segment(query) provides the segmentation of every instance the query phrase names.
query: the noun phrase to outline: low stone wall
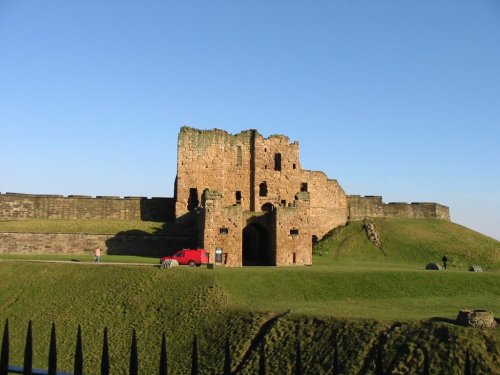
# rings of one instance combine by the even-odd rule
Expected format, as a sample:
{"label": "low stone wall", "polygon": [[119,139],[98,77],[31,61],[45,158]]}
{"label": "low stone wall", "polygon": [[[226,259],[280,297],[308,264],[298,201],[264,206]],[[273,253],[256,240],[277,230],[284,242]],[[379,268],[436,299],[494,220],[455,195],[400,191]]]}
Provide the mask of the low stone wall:
{"label": "low stone wall", "polygon": [[155,221],[163,222],[175,220],[175,203],[174,198],[117,197],[107,196],[99,196],[95,197],[70,195],[66,197],[58,195],[40,195],[13,193],[0,194],[0,220],[15,220],[31,218],[54,219],[109,219]]}
{"label": "low stone wall", "polygon": [[117,255],[160,256],[170,254],[179,249],[196,246],[196,239],[189,237],[178,237],[168,236],[127,234],[107,235],[72,234],[7,233],[0,233],[0,253],[27,254],[71,254],[80,255],[89,254],[89,259],[93,259],[93,253],[96,246],[100,245],[103,250],[103,254]]}
{"label": "low stone wall", "polygon": [[347,197],[349,208],[349,219],[354,221],[366,218],[428,218],[435,219],[450,220],[449,207],[433,202],[413,202],[410,204],[403,202],[392,202],[387,204],[382,202],[382,196],[367,196],[351,195]]}

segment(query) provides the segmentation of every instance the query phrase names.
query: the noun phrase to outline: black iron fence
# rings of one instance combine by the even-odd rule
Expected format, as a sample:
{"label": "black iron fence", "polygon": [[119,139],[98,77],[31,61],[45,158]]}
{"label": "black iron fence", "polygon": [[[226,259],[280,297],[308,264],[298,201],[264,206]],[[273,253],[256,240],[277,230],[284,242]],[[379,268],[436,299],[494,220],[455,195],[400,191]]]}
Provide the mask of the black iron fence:
{"label": "black iron fence", "polygon": [[[0,375],[16,374],[31,375],[84,375],[83,351],[81,329],[78,325],[74,358],[74,368],[72,373],[57,371],[57,346],[55,324],[52,324],[48,358],[48,369],[37,369],[32,367],[33,357],[33,348],[32,325],[31,320],[28,324],[24,355],[24,366],[16,366],[9,363],[9,325],[7,319],[4,328],[0,359]],[[110,368],[108,338],[107,328],[104,328],[100,375],[110,375]],[[130,350],[129,375],[138,375],[139,371],[136,333],[133,329]],[[163,332],[158,367],[158,375],[168,375],[167,350],[166,336]],[[224,361],[220,374],[229,375],[239,372],[232,370],[232,360],[229,339],[225,338]],[[191,375],[198,375],[200,371],[199,364],[197,338],[195,334],[193,341],[191,360]],[[300,375],[304,373],[300,342],[297,342],[296,347],[294,370],[294,375]],[[259,347],[259,354],[258,375],[266,375],[266,361],[265,344],[263,340]],[[384,375],[382,346],[380,344],[376,349],[375,370],[375,375]],[[333,342],[333,360],[329,370],[329,374],[340,375],[337,343]],[[430,375],[430,362],[428,353],[424,350],[424,361],[421,371],[423,375]],[[464,375],[474,374],[468,350],[465,358]]]}

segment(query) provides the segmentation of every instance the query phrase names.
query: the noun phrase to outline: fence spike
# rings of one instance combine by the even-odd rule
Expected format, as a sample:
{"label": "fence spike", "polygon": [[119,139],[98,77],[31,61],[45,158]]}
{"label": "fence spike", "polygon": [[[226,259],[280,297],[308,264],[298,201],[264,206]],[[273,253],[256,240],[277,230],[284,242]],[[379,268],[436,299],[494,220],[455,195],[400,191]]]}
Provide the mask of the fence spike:
{"label": "fence spike", "polygon": [[338,345],[337,340],[335,337],[334,346],[333,360],[332,367],[332,374],[335,375],[339,375],[340,373],[339,367],[338,350]]}
{"label": "fence spike", "polygon": [[193,343],[192,358],[191,371],[191,375],[198,375],[199,371],[198,360],[198,354],[197,341],[197,337],[198,336],[194,335]]}
{"label": "fence spike", "polygon": [[467,350],[466,353],[465,361],[464,372],[465,375],[472,375],[472,368],[470,358],[469,350]]}
{"label": "fence spike", "polygon": [[52,324],[49,350],[48,371],[48,375],[57,375],[57,349],[56,334],[55,323],[53,322]]}
{"label": "fence spike", "polygon": [[5,375],[9,374],[7,372],[9,364],[9,330],[8,319],[6,319],[2,343],[0,359],[0,375]]}
{"label": "fence spike", "polygon": [[226,337],[225,344],[225,354],[224,365],[224,369],[223,371],[224,375],[231,375],[232,360],[231,355],[230,346],[230,342],[228,337]]}
{"label": "fence spike", "polygon": [[259,366],[259,370],[258,374],[261,375],[266,375],[266,369],[265,350],[265,344],[264,339],[261,343],[260,347]]}
{"label": "fence spike", "polygon": [[375,375],[384,375],[383,362],[383,353],[382,344],[380,343],[377,348],[376,361],[375,371]]}
{"label": "fence spike", "polygon": [[303,372],[302,365],[301,350],[300,341],[297,341],[296,348],[296,354],[295,371],[295,375],[302,375]]}
{"label": "fence spike", "polygon": [[26,339],[24,356],[23,373],[23,375],[32,375],[32,369],[33,349],[32,326],[32,321],[30,320],[28,324],[28,327]]}
{"label": "fence spike", "polygon": [[101,375],[109,375],[109,355],[108,336],[108,332],[107,327],[105,327],[104,332],[103,343],[101,361]]}
{"label": "fence spike", "polygon": [[168,374],[168,370],[167,365],[168,365],[167,360],[167,346],[165,333],[163,332],[162,336],[162,340],[160,356],[159,375],[166,375]]}
{"label": "fence spike", "polygon": [[428,352],[424,347],[423,351],[424,355],[423,373],[423,375],[430,375],[430,360]]}
{"label": "fence spike", "polygon": [[75,351],[74,371],[74,375],[83,375],[83,346],[82,341],[81,326],[79,323],[77,333],[77,339]]}
{"label": "fence spike", "polygon": [[137,349],[136,336],[136,332],[134,328],[132,334],[132,339],[130,357],[129,375],[138,375],[138,356]]}

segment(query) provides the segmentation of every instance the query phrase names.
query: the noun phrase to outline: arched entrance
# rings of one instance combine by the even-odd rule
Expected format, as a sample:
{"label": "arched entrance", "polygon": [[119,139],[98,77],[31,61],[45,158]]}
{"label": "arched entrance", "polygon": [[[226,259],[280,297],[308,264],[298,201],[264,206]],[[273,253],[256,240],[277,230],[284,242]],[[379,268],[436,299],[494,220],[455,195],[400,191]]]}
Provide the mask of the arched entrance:
{"label": "arched entrance", "polygon": [[253,223],[246,226],[243,231],[243,266],[252,266],[275,265],[275,262],[271,255],[269,236],[267,231],[264,226],[256,223]]}

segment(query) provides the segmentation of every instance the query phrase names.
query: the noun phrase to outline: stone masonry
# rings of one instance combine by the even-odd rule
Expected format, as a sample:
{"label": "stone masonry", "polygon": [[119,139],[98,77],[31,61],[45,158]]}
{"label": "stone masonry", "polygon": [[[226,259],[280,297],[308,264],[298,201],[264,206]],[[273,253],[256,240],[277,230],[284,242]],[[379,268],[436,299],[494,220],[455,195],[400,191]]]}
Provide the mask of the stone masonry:
{"label": "stone masonry", "polygon": [[43,195],[12,193],[0,194],[0,220],[14,220],[35,218],[40,219],[103,219],[157,221],[163,222],[173,220],[174,208],[174,202],[173,198],[116,197],[112,196],[99,196],[95,197],[76,195],[65,196],[57,195]]}
{"label": "stone masonry", "polygon": [[349,206],[349,219],[354,221],[366,218],[430,218],[450,221],[449,207],[436,203],[418,202],[413,202],[410,204],[403,202],[392,202],[387,204],[382,202],[382,196],[369,196],[349,195],[347,198]]}
{"label": "stone masonry", "polygon": [[255,130],[246,130],[234,136],[222,130],[199,130],[183,126],[179,134],[176,188],[176,216],[179,220],[197,213],[201,221],[199,238],[200,246],[204,247],[213,259],[217,248],[222,249],[224,255],[222,263],[233,267],[247,264],[298,265],[312,264],[311,250],[313,240],[322,237],[331,229],[346,223],[348,215],[347,197],[337,181],[329,179],[323,172],[302,170],[299,159],[299,142],[290,143],[289,137],[275,134],[266,139]]}
{"label": "stone masonry", "polygon": [[[0,194],[0,220],[19,220],[32,218],[53,219],[96,219],[141,220],[164,222],[176,222],[177,231],[170,234],[168,238],[157,238],[153,236],[137,236],[133,233],[122,233],[99,241],[105,243],[105,251],[116,254],[163,254],[196,244],[206,249],[210,257],[210,262],[227,266],[258,265],[310,265],[312,261],[312,244],[331,230],[351,220],[388,217],[450,219],[448,207],[435,203],[383,203],[381,196],[346,195],[336,180],[330,179],[322,172],[302,169],[299,158],[299,144],[283,135],[273,135],[265,138],[255,130],[246,130],[234,135],[220,129],[202,130],[182,126],[178,136],[177,173],[173,198],[158,198],[99,196],[95,197],[75,195],[66,196],[8,193]],[[4,234],[0,247],[0,252],[45,252],[70,253],[85,252],[90,245],[96,243],[96,237],[83,234],[50,236],[41,234]]]}

